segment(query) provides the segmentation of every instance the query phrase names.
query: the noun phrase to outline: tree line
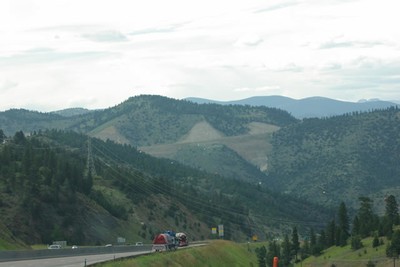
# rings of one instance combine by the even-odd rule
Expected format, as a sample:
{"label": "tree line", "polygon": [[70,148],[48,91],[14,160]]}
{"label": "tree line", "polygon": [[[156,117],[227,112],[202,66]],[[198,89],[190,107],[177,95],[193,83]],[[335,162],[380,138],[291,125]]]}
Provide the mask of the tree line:
{"label": "tree line", "polygon": [[[391,258],[400,256],[400,229],[397,227],[400,223],[399,211],[396,199],[394,195],[388,195],[385,199],[385,212],[383,216],[379,216],[373,212],[373,201],[367,197],[359,197],[359,208],[351,221],[345,202],[341,202],[338,209],[335,217],[318,233],[312,228],[305,234],[302,243],[299,242],[300,238],[296,227],[293,227],[291,237],[285,234],[282,243],[275,240],[270,240],[268,244],[268,249],[264,246],[259,247],[255,251],[257,255],[259,266],[263,267],[267,266],[272,267],[272,263],[275,256],[280,258],[281,266],[293,266],[293,263],[298,262],[312,256],[318,256],[322,254],[325,249],[334,246],[344,246],[349,245],[354,251],[363,247],[362,238],[373,237],[373,247],[384,245],[384,240],[387,240],[386,249],[386,256]],[[373,266],[373,263],[369,262],[367,266]]]}

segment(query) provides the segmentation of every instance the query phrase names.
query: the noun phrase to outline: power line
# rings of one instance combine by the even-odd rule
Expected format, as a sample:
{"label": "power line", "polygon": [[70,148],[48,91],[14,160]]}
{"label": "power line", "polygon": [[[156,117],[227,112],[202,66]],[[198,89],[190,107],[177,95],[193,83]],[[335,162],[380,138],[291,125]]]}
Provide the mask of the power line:
{"label": "power line", "polygon": [[[235,216],[242,217],[244,222],[246,218],[248,218],[249,214],[245,214],[233,209],[227,209],[226,207],[218,205],[215,203],[210,204],[210,201],[205,201],[201,198],[196,198],[192,195],[188,195],[184,192],[180,192],[181,198],[189,199],[192,204],[191,206],[197,210],[197,212],[201,212],[203,213],[208,211],[219,212],[223,212]],[[252,217],[259,219],[259,220],[272,221],[279,223],[292,224],[300,224],[306,226],[326,226],[319,222],[306,221],[287,219],[281,219],[263,215],[256,214],[252,214]],[[102,148],[107,152],[106,154],[103,150],[96,146],[93,146],[96,151],[112,162],[118,165],[119,164],[124,163],[130,166],[135,170],[140,171],[132,167],[132,165],[119,157],[119,156],[112,152],[108,147],[104,146],[103,142],[96,142],[96,145],[102,145]],[[172,193],[165,187],[161,187],[154,183],[149,183],[145,178],[143,181],[146,185],[146,187],[138,188],[141,191],[150,194],[154,194],[152,193],[157,192],[168,195]],[[133,178],[143,178],[136,174],[131,174]],[[112,168],[115,173],[121,175],[120,171]],[[234,223],[237,224],[250,226],[242,222],[240,223]],[[107,168],[111,168],[110,164],[106,164]],[[111,154],[114,158],[110,157],[107,153]],[[117,158],[121,162],[115,162]]]}
{"label": "power line", "polygon": [[93,176],[97,176],[93,158],[92,151],[92,146],[91,137],[88,136],[87,145],[87,164],[86,168],[87,174],[91,173]]}

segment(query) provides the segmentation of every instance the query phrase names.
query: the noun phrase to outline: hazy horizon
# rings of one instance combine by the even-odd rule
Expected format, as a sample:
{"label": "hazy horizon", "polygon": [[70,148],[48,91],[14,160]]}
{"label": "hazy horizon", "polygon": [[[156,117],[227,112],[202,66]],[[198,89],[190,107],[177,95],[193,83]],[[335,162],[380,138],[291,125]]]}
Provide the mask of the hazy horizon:
{"label": "hazy horizon", "polygon": [[[373,99],[360,99],[357,101],[346,101],[338,99],[322,97],[323,96],[313,96],[302,98],[297,99],[289,97],[276,95],[265,96],[261,95],[254,95],[256,96],[252,96],[239,99],[225,100],[218,100],[209,98],[199,97],[187,97],[179,99],[177,98],[169,97],[169,98],[180,100],[190,99],[190,98],[207,100],[221,102],[223,103],[226,102],[228,103],[234,101],[239,101],[248,99],[252,98],[267,97],[275,97],[275,96],[293,99],[294,100],[301,100],[305,99],[318,97],[319,98],[324,98],[343,102],[356,103],[370,102],[377,101],[384,101],[391,102],[395,104],[400,104],[400,101],[394,100],[384,100],[375,98]],[[23,109],[31,111],[46,112],[44,113],[50,112],[54,112],[71,109],[77,109],[98,110],[112,108],[112,107],[120,104],[124,102],[130,98],[129,96],[128,98],[120,102],[111,104],[110,106],[101,107],[97,108],[88,108],[80,106],[60,108],[61,109],[50,110],[44,111],[46,110],[40,110],[32,109],[21,107],[12,107],[6,110],[0,110],[0,112],[2,112],[13,109]],[[164,97],[168,97],[169,96],[162,96]],[[136,96],[132,96],[130,97],[134,97]],[[163,95],[158,95],[161,96]]]}

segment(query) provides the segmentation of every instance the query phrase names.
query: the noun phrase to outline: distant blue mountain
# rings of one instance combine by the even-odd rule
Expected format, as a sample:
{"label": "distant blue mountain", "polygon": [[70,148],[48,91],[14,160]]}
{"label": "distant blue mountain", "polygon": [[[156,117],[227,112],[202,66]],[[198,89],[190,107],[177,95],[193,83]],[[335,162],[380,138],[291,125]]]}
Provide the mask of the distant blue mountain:
{"label": "distant blue mountain", "polygon": [[256,106],[264,106],[282,109],[287,111],[297,118],[327,117],[349,113],[370,111],[380,109],[385,109],[392,106],[396,106],[400,105],[394,102],[380,100],[376,99],[367,101],[365,100],[358,102],[351,102],[341,101],[323,97],[311,97],[298,100],[282,96],[256,96],[240,100],[232,101],[218,101],[194,97],[186,98],[185,100],[201,104],[208,103],[213,103],[225,105],[234,104]]}

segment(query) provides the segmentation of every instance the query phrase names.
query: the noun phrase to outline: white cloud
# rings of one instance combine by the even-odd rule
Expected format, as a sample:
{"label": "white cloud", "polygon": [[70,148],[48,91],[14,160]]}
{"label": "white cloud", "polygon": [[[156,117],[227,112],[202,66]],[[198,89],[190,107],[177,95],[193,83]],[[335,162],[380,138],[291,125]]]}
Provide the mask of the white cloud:
{"label": "white cloud", "polygon": [[5,81],[1,83],[0,84],[0,93],[5,93],[5,92],[18,86],[18,83],[8,80]]}
{"label": "white cloud", "polygon": [[398,84],[400,40],[394,25],[400,24],[396,0],[332,0],[328,1],[308,0],[290,1],[272,0],[265,3],[256,0],[242,1],[186,1],[182,0],[160,1],[152,0],[139,2],[126,0],[103,1],[87,0],[83,1],[67,0],[0,0],[0,90],[1,96],[0,111],[10,107],[7,103],[20,107],[37,107],[44,111],[82,105],[87,108],[102,108],[114,105],[136,94],[159,94],[177,98],[196,96],[221,100],[237,99],[260,94],[280,94],[291,97],[299,98],[317,95],[354,101],[360,98],[400,99]]}
{"label": "white cloud", "polygon": [[239,92],[250,92],[254,93],[263,92],[274,94],[273,92],[276,92],[281,89],[280,86],[261,86],[263,87],[247,88],[249,87],[238,88],[234,89],[234,91]]}
{"label": "white cloud", "polygon": [[119,32],[114,30],[107,30],[109,31],[94,32],[96,33],[87,34],[83,34],[82,37],[86,38],[93,41],[100,42],[118,42],[125,41],[129,40],[126,37],[126,36]]}
{"label": "white cloud", "polygon": [[73,52],[61,52],[55,51],[51,49],[43,49],[34,49],[27,51],[25,51],[20,54],[11,55],[6,57],[0,57],[0,67],[6,68],[10,68],[14,66],[32,67],[32,64],[36,66],[42,64],[53,64],[60,61],[89,60],[98,59],[102,57],[112,54],[108,52],[87,51]]}
{"label": "white cloud", "polygon": [[261,8],[255,11],[256,13],[260,13],[276,11],[277,10],[294,6],[299,4],[298,1],[283,1],[276,3],[263,8]]}
{"label": "white cloud", "polygon": [[240,37],[235,44],[237,46],[256,46],[260,44],[263,40],[261,37],[254,33],[246,33],[246,34]]}

